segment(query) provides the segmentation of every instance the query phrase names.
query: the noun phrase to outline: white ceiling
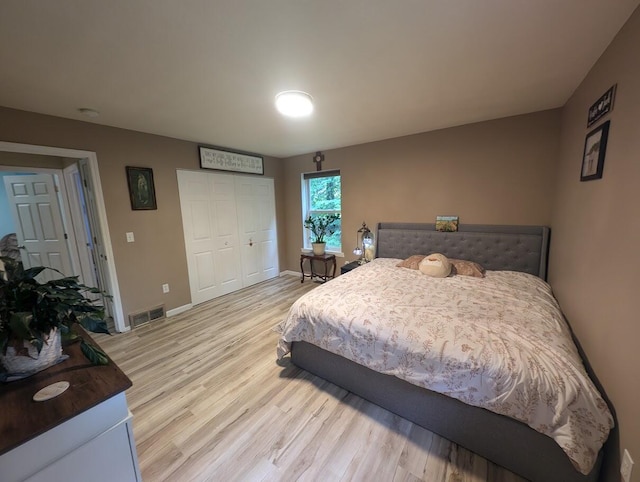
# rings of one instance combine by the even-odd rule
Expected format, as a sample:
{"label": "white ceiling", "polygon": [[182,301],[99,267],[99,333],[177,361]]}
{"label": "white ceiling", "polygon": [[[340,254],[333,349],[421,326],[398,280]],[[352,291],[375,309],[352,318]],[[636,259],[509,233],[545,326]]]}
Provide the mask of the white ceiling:
{"label": "white ceiling", "polygon": [[[0,105],[281,157],[345,146],[562,106],[640,2],[638,0],[159,0],[2,0],[0,7]],[[287,120],[277,113],[272,102],[276,93],[288,89],[307,90],[315,99],[316,112],[306,120]],[[76,111],[82,106],[97,109],[101,116],[90,120]]]}

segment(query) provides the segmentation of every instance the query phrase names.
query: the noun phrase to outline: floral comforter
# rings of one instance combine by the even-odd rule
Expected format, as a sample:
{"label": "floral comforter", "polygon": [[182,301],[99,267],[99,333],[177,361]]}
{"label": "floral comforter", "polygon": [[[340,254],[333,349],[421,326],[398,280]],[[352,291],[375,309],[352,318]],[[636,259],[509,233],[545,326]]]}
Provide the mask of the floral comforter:
{"label": "floral comforter", "polygon": [[296,301],[280,326],[281,336],[277,350],[279,359],[289,352],[291,341],[305,341],[379,372],[392,375],[411,383],[524,422],[534,429],[553,438],[562,448],[580,472],[588,475],[613,424],[613,419],[604,401],[588,377],[558,305],[547,284],[536,276],[510,271],[488,271],[485,278],[458,276],[446,278],[431,278],[416,270],[395,267],[399,260],[382,258],[369,263],[312,290]]}

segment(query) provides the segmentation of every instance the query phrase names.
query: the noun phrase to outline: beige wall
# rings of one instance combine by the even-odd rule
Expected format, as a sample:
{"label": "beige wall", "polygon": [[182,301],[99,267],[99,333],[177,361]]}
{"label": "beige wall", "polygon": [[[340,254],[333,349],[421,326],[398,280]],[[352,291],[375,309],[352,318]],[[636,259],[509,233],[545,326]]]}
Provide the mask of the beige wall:
{"label": "beige wall", "polygon": [[[552,222],[552,241],[550,255],[550,281],[562,308],[576,333],[617,412],[621,449],[628,448],[636,463],[633,481],[640,481],[640,351],[637,344],[640,339],[640,319],[637,299],[640,293],[640,257],[638,253],[640,238],[640,65],[637,58],[640,41],[640,9],[636,11],[563,109],[560,159]],[[587,112],[591,104],[612,85],[618,83],[614,109],[603,121],[611,120],[609,137],[602,179],[585,182],[579,180],[585,137]],[[608,480],[619,480],[619,461],[613,457]]]}
{"label": "beige wall", "polygon": [[[436,215],[459,215],[461,223],[516,224],[550,224],[555,171],[559,138],[560,110],[547,111],[344,148],[326,151],[323,169],[340,169],[342,178],[343,232],[343,249],[345,256],[338,264],[355,259],[352,253],[356,242],[356,232],[364,219],[372,229],[382,221],[435,222]],[[301,173],[315,171],[312,154],[285,159],[286,239],[286,269],[299,271],[299,259],[303,236],[301,205]]]}
{"label": "beige wall", "polygon": [[[125,315],[163,303],[168,310],[190,303],[190,296],[176,173],[176,169],[199,169],[198,149],[196,143],[65,119],[8,109],[0,107],[0,140],[4,141],[94,151],[97,155],[117,273]],[[127,165],[153,168],[158,209],[154,211],[131,211],[125,171]],[[275,180],[280,256],[284,256],[284,237],[282,178],[282,162],[273,158],[265,158],[265,175]],[[126,243],[125,233],[130,231],[135,233],[135,243]],[[162,283],[170,283],[171,292],[163,295]]]}
{"label": "beige wall", "polygon": [[65,166],[65,162],[62,158],[54,156],[47,156],[32,154],[5,152],[0,151],[0,165],[5,166],[30,167],[38,168],[59,169],[63,169]]}

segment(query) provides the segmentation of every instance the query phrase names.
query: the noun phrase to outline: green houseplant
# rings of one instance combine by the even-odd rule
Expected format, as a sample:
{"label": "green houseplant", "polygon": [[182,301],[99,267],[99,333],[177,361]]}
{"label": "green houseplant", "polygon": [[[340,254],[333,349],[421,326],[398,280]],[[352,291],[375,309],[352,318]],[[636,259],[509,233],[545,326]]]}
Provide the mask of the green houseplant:
{"label": "green houseplant", "polygon": [[319,255],[324,254],[326,242],[325,240],[327,236],[332,236],[338,228],[336,221],[340,219],[340,213],[331,213],[329,214],[309,215],[304,222],[304,227],[310,230],[312,234],[311,242],[313,247],[313,253]]}
{"label": "green houseplant", "polygon": [[[104,308],[86,297],[86,293],[102,293],[97,289],[80,284],[77,277],[64,277],[41,283],[36,278],[42,271],[53,268],[37,267],[24,269],[22,264],[10,258],[0,258],[5,267],[0,277],[0,360],[10,374],[8,356],[26,362],[23,358],[37,359],[52,346],[60,345],[59,352],[53,362],[57,361],[61,352],[60,338],[65,341],[80,340],[82,353],[94,364],[103,365],[108,363],[108,359],[104,352],[72,331],[73,325],[77,324],[90,331],[98,333],[109,333],[105,320]],[[38,371],[44,369],[40,366],[25,372]]]}

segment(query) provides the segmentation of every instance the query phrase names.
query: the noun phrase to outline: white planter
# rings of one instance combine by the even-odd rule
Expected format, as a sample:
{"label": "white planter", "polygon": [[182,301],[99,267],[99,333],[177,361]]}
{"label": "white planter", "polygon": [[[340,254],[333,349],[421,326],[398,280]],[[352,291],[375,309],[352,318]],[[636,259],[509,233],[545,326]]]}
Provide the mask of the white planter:
{"label": "white planter", "polygon": [[315,255],[324,255],[325,251],[326,243],[322,242],[324,243],[312,243],[313,253]]}
{"label": "white planter", "polygon": [[0,355],[0,361],[9,374],[32,374],[43,370],[56,363],[62,354],[61,336],[58,329],[54,328],[49,334],[47,341],[43,346],[39,354],[35,346],[26,341],[23,342],[23,346],[27,349],[28,356],[17,354],[14,346],[7,346],[6,353]]}

